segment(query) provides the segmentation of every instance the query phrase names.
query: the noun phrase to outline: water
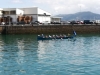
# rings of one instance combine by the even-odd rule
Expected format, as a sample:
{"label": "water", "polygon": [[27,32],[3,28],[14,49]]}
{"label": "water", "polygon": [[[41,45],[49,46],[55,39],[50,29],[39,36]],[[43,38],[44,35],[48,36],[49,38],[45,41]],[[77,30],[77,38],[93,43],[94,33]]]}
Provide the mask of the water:
{"label": "water", "polygon": [[36,39],[36,35],[0,35],[0,75],[100,75],[100,35],[96,35],[92,34],[94,35],[79,35],[75,38],[76,40],[65,39],[63,40],[56,40],[38,41]]}

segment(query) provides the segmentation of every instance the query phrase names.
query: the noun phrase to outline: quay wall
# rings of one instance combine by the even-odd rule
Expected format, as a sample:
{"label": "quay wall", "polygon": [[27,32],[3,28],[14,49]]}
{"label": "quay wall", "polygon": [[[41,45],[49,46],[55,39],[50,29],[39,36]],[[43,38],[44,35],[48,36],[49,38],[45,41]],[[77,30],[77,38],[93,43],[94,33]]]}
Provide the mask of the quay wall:
{"label": "quay wall", "polygon": [[30,26],[32,25],[23,26],[19,25],[21,26],[0,26],[0,33],[3,34],[58,34],[56,33],[60,34],[61,32],[61,34],[66,33],[72,33],[73,29],[74,30],[78,33],[76,34],[84,34],[88,33],[86,34],[91,33],[100,33],[100,25],[39,25],[35,26],[37,25]]}

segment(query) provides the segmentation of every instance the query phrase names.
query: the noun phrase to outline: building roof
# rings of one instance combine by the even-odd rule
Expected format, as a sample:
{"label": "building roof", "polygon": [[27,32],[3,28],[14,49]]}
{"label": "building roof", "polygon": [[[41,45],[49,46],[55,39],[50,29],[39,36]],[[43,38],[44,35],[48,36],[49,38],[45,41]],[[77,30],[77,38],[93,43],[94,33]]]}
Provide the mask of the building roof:
{"label": "building roof", "polygon": [[3,10],[1,7],[0,10]]}
{"label": "building roof", "polygon": [[64,18],[62,17],[53,17],[53,16],[50,18]]}
{"label": "building roof", "polygon": [[1,9],[6,11],[19,9],[24,11],[26,15],[27,14],[39,14],[43,15],[41,14],[46,15],[52,15],[50,13],[41,9],[37,7],[27,7],[23,8],[1,8]]}
{"label": "building roof", "polygon": [[[41,9],[37,7],[27,7],[23,8],[18,8],[21,9],[26,12],[25,13],[25,14],[29,13],[34,14],[39,14],[48,15],[52,15],[50,13]],[[30,11],[32,12],[29,12]]]}

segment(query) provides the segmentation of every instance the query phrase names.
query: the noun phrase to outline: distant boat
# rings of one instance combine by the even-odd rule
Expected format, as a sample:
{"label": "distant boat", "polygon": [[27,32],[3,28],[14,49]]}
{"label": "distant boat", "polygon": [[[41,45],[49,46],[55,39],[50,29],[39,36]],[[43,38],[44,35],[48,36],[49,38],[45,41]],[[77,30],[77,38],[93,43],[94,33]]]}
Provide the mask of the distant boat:
{"label": "distant boat", "polygon": [[37,38],[37,40],[46,40],[59,39],[71,39],[75,37],[76,36],[76,32],[74,31],[73,30],[73,35],[67,34],[69,35],[63,35],[65,34],[61,35],[51,35],[53,36],[49,35],[45,35],[41,34],[43,35],[38,35]]}

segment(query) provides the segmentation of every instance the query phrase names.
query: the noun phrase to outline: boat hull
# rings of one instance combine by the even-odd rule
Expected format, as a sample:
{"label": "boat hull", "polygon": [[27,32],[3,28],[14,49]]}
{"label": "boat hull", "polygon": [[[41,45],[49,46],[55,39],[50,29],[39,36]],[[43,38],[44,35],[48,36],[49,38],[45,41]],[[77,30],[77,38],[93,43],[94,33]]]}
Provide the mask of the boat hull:
{"label": "boat hull", "polygon": [[53,37],[49,38],[51,37],[48,38],[39,36],[38,35],[37,40],[47,40],[60,39],[71,39],[75,37],[73,36],[61,37]]}

